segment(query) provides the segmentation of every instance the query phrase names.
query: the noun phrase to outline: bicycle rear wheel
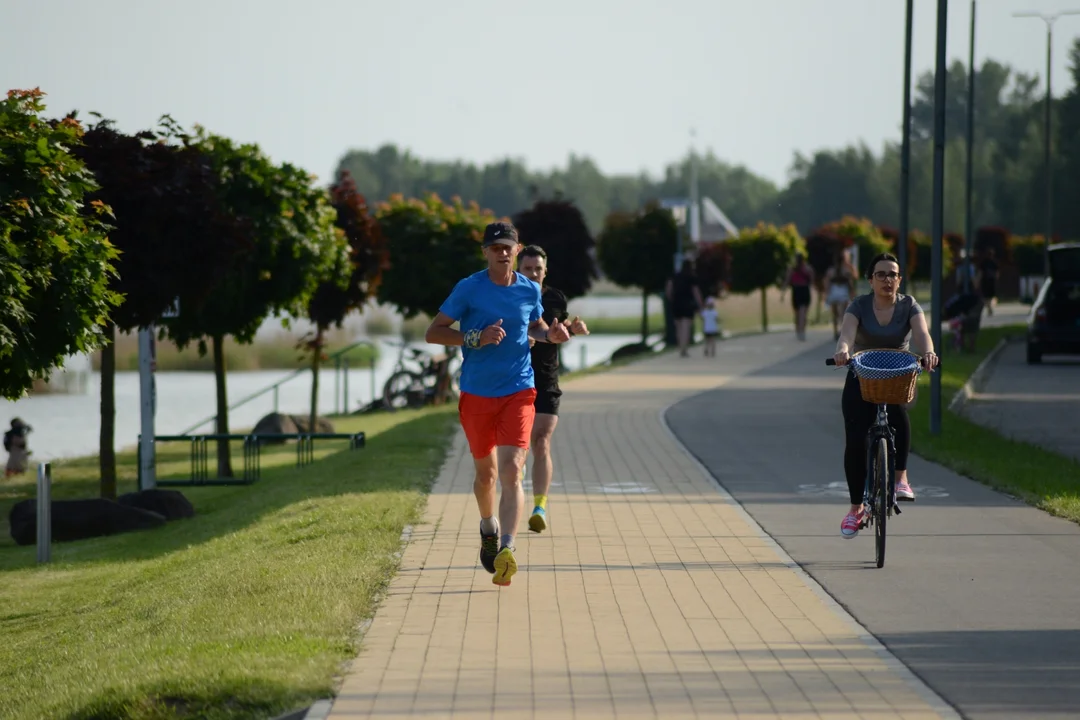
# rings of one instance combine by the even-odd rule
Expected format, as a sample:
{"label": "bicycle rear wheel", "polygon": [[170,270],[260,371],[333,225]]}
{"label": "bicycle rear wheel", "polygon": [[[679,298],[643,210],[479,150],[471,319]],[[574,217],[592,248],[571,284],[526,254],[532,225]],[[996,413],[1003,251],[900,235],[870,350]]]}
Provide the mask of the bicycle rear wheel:
{"label": "bicycle rear wheel", "polygon": [[874,456],[874,492],[871,501],[873,506],[872,511],[875,521],[875,531],[876,565],[879,569],[884,565],[886,544],[886,524],[889,507],[889,468],[887,443],[885,439],[878,439]]}

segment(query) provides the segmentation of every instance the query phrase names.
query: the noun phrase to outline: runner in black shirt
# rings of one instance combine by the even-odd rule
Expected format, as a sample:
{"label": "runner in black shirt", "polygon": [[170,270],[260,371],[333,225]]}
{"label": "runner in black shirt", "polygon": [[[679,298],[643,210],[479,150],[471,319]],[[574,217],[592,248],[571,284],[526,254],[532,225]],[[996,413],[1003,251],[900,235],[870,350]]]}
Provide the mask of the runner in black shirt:
{"label": "runner in black shirt", "polygon": [[[531,360],[535,376],[536,398],[534,403],[535,417],[530,444],[533,454],[533,486],[535,506],[528,523],[530,530],[539,533],[547,528],[546,515],[547,496],[553,475],[553,465],[551,457],[551,439],[557,423],[561,391],[558,380],[560,367],[558,345],[531,341]],[[556,318],[567,325],[571,335],[589,335],[586,324],[577,317],[567,323],[568,311],[567,299],[561,291],[544,284],[547,271],[547,254],[538,245],[528,245],[520,252],[518,258],[518,272],[542,286],[541,300],[544,321],[550,323]]]}

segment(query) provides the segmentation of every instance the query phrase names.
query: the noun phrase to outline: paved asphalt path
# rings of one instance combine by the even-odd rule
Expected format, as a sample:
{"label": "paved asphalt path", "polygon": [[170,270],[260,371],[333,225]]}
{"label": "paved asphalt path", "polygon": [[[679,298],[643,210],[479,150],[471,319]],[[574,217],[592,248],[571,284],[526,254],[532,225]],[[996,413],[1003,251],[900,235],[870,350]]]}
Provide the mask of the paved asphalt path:
{"label": "paved asphalt path", "polygon": [[1080,460],[1080,356],[1044,356],[1042,364],[1029,365],[1026,361],[1026,346],[1024,342],[1013,342],[1005,347],[994,363],[981,389],[964,405],[963,414],[973,421],[996,430],[1006,436],[1031,443]]}
{"label": "paved asphalt path", "polygon": [[[1080,529],[915,456],[908,465],[918,502],[903,504],[903,515],[890,521],[886,566],[873,567],[874,535],[865,531],[851,541],[839,537],[839,526],[848,502],[842,467],[843,437],[840,401],[844,371],[824,366],[824,358],[832,354],[831,332],[813,331],[804,354],[772,365],[766,355],[759,358],[763,369],[670,407],[666,417],[676,435],[781,546],[904,663],[967,718],[994,719],[1080,718]],[[924,399],[913,412],[928,412]]]}

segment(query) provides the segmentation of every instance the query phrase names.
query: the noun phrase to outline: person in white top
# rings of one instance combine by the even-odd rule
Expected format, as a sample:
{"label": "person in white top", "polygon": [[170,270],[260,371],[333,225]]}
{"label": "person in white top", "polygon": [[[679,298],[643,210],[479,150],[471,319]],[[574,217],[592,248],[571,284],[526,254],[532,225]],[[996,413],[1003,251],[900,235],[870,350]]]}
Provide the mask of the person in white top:
{"label": "person in white top", "polygon": [[700,312],[703,320],[703,331],[705,338],[704,356],[715,356],[716,352],[716,341],[719,335],[719,320],[718,313],[715,306],[715,300],[712,296],[705,299],[704,309]]}

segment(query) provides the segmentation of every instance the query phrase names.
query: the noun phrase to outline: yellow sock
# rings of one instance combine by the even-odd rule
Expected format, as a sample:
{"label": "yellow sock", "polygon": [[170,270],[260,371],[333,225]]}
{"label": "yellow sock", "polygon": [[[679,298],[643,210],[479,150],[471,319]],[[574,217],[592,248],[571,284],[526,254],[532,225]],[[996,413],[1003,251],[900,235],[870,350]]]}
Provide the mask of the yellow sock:
{"label": "yellow sock", "polygon": [[534,495],[534,505],[540,507],[546,510],[547,495]]}

